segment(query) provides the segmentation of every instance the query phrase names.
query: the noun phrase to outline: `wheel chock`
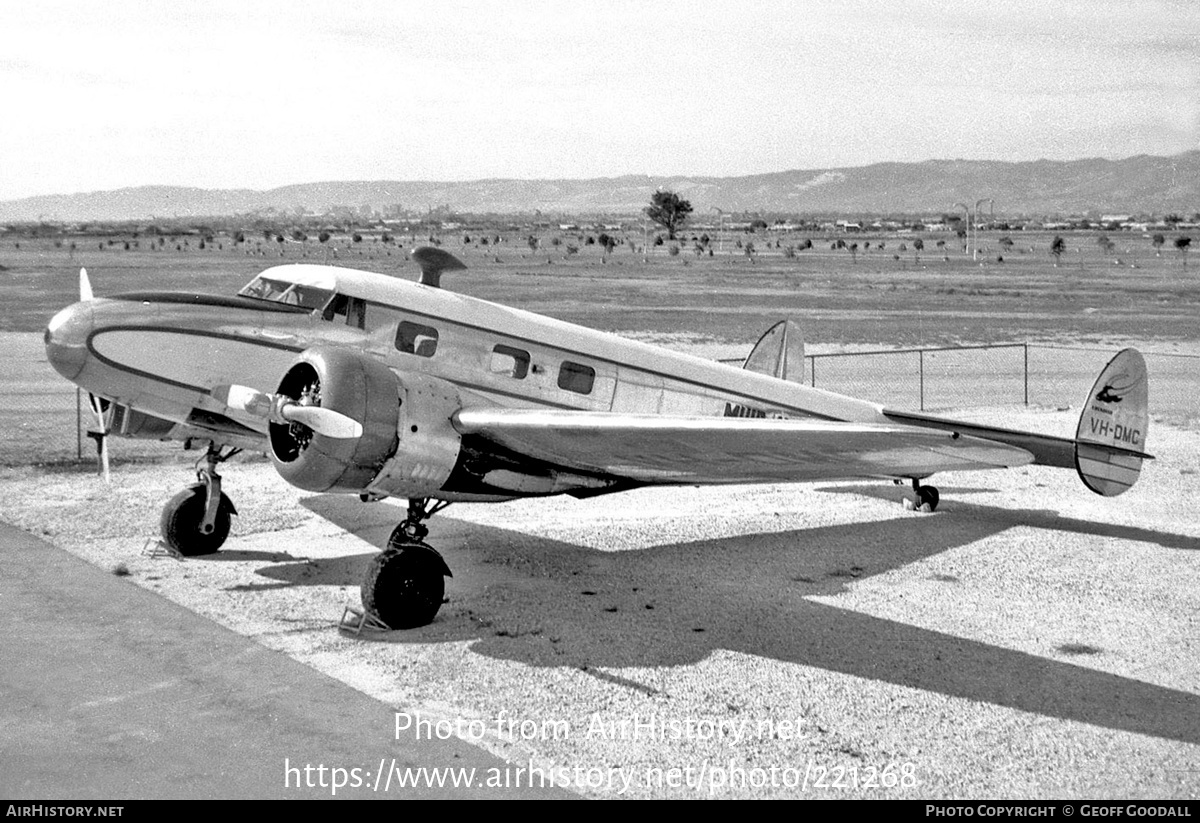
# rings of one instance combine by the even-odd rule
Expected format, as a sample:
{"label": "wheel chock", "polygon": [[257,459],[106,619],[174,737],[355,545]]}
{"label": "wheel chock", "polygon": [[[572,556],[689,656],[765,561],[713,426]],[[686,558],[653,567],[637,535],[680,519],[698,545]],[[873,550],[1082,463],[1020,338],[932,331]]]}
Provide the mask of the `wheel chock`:
{"label": "wheel chock", "polygon": [[361,608],[347,604],[344,609],[338,628],[355,635],[360,635],[365,628],[375,631],[393,631],[391,627],[379,619],[376,615]]}
{"label": "wheel chock", "polygon": [[141,551],[141,555],[152,558],[166,557],[170,557],[182,562],[184,558],[178,551],[161,540],[157,538],[148,538],[144,544]]}

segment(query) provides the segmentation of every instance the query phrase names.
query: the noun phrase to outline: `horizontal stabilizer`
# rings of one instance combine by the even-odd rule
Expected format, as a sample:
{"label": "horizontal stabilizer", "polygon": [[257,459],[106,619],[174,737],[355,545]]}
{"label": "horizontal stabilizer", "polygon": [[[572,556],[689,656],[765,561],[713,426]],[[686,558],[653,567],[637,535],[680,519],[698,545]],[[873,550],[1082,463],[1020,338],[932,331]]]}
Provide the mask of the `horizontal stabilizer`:
{"label": "horizontal stabilizer", "polygon": [[1149,424],[1148,403],[1148,377],[1144,357],[1130,347],[1118,353],[1102,371],[1085,402],[1074,439],[1033,433],[911,412],[884,410],[884,417],[899,423],[954,432],[967,436],[989,440],[1028,450],[1036,464],[1075,469],[1088,489],[1104,496],[1115,496],[1130,488],[1138,478],[1143,460],[1154,458],[1144,450]]}

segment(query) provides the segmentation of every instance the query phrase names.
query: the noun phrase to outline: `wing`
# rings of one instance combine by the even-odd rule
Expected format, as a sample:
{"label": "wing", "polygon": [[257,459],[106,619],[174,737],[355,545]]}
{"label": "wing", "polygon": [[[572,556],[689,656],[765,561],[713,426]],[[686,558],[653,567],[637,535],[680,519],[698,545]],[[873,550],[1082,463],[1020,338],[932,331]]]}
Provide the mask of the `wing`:
{"label": "wing", "polygon": [[576,472],[618,477],[642,483],[678,483],[695,484],[802,481],[864,477],[924,477],[939,471],[1010,467],[1031,463],[1033,456],[1022,448],[955,433],[904,426],[792,420],[643,415],[590,412],[511,409],[465,409],[454,415],[455,427],[465,435],[473,435],[519,455]]}

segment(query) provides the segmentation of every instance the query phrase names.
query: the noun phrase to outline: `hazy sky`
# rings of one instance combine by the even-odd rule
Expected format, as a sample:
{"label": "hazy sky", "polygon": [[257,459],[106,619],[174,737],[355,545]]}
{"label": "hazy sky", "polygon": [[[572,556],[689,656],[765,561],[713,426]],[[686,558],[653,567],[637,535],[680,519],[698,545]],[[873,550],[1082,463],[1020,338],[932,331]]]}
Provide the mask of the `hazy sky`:
{"label": "hazy sky", "polygon": [[501,2],[174,0],[61,2],[0,0],[0,199],[156,184],[258,188],[321,180],[526,178],[696,174],[723,176],[937,158],[1021,160],[1168,154],[1200,148],[1200,1],[1128,0],[842,2],[785,0],[686,0],[676,3],[505,0]]}

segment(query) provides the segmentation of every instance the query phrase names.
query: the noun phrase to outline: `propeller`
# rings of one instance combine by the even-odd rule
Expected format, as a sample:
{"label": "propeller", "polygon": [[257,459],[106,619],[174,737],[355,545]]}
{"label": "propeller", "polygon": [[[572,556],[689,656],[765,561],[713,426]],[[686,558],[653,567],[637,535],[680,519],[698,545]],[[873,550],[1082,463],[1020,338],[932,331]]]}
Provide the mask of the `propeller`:
{"label": "propeller", "polygon": [[278,423],[290,422],[299,423],[308,427],[318,434],[337,439],[355,439],[363,434],[363,426],[351,417],[332,410],[313,405],[304,405],[285,395],[265,393],[252,388],[235,384],[227,386],[218,386],[212,391],[213,396],[229,408]]}
{"label": "propeller", "polygon": [[[105,402],[97,396],[89,392],[89,406],[95,417],[96,423],[96,428],[88,433],[89,437],[93,438],[96,443],[100,468],[106,483],[111,481],[110,464],[107,443],[108,430],[106,417]],[[85,268],[81,267],[79,274],[79,296],[80,302],[94,300],[94,295],[90,281]]]}

